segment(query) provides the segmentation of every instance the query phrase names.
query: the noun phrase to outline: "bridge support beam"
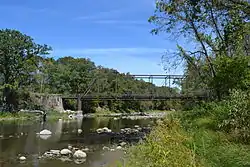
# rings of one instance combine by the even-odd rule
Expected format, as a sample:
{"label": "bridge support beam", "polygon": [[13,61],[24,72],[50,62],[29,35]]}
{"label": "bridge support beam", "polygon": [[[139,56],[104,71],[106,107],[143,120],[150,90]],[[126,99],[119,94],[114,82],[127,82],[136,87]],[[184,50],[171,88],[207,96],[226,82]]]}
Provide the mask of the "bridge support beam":
{"label": "bridge support beam", "polygon": [[82,111],[82,104],[81,95],[79,93],[77,96],[77,111]]}

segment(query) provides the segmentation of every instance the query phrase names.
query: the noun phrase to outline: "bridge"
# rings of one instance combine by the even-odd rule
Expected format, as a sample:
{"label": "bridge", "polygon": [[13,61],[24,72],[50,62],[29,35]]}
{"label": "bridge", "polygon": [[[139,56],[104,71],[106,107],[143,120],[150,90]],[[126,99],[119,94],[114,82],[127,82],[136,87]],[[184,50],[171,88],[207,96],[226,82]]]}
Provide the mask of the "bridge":
{"label": "bridge", "polygon": [[[94,84],[98,84],[98,80],[101,78],[96,78],[92,80],[92,81],[89,85],[85,92],[84,92],[80,94],[67,96],[62,96],[63,99],[76,99],[77,101],[78,110],[80,111],[82,107],[82,101],[101,100],[109,100],[136,101],[148,101],[165,100],[178,99],[182,100],[195,99],[199,100],[206,99],[210,96],[207,92],[193,92],[189,94],[185,94],[173,92],[170,92],[163,95],[156,94],[152,92],[145,94],[131,93],[131,92],[123,94],[119,94],[116,92],[108,94],[103,94],[98,92],[96,93],[89,93]],[[185,79],[186,76],[182,75],[152,75],[140,74],[138,75],[129,75],[127,76],[135,80],[143,80],[152,84],[154,84],[155,79],[156,80],[161,80],[164,82],[163,83],[162,87],[171,88],[171,83]],[[116,85],[118,84],[116,79]]]}

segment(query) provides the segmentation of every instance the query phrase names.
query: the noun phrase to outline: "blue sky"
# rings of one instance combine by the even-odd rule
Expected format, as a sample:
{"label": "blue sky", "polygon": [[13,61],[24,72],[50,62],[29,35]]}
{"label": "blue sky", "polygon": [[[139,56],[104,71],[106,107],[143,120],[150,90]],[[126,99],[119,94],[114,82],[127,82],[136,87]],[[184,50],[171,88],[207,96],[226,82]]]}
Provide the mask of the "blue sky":
{"label": "blue sky", "polygon": [[[155,36],[149,33],[153,26],[146,21],[154,13],[154,0],[87,0],[0,0],[0,28],[7,28],[16,29],[33,37],[37,43],[44,43],[52,46],[53,50],[50,56],[58,58],[64,56],[85,57],[89,58],[98,65],[116,69],[120,72],[129,72],[133,74],[164,74],[161,56],[167,51],[171,51],[176,49],[177,40],[165,38],[167,36]],[[182,73],[180,69],[171,72],[177,74]]]}

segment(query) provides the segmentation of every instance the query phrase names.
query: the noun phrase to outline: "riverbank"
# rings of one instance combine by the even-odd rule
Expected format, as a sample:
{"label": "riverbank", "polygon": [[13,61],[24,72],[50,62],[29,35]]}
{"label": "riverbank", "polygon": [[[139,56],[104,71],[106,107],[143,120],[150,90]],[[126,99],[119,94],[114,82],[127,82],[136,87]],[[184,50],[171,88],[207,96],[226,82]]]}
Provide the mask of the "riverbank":
{"label": "riverbank", "polygon": [[12,113],[0,112],[0,121],[17,121],[21,120],[19,121],[24,120],[33,120],[35,119],[33,118],[38,119],[37,116],[31,115],[33,114],[25,113]]}
{"label": "riverbank", "polygon": [[106,112],[100,113],[92,113],[84,114],[83,117],[91,118],[92,117],[106,117],[123,118],[121,119],[130,118],[139,118],[137,119],[142,118],[162,118],[166,116],[168,114],[173,112],[171,111],[160,111],[162,112],[151,110],[153,111],[141,112],[125,113],[111,113],[107,112],[106,114]]}
{"label": "riverbank", "polygon": [[[0,122],[5,121],[31,121],[42,120],[43,115],[42,114],[25,112],[20,112],[12,113],[4,112],[0,112]],[[61,113],[53,111],[49,112],[48,112],[46,116],[46,120],[51,121],[57,120],[60,119],[72,119],[68,117],[71,114],[65,113]]]}
{"label": "riverbank", "polygon": [[127,150],[128,154],[125,159],[126,159],[126,167],[164,167],[168,166],[175,167],[204,167],[208,166],[219,167],[235,167],[250,166],[250,145],[238,140],[234,135],[227,133],[219,128],[218,121],[223,114],[219,107],[213,106],[212,109],[208,108],[201,108],[186,112],[178,112],[168,115],[163,121],[158,124],[145,141],[137,145],[131,147]]}
{"label": "riverbank", "polygon": [[[72,111],[63,112],[63,113],[55,111],[48,111],[46,116],[46,120],[51,121],[62,119],[66,120],[69,119],[73,119],[77,117],[93,118],[96,117],[111,117],[117,119],[133,119],[162,118],[166,116],[168,114],[172,112],[173,111],[163,111],[151,110],[153,111],[139,112],[125,113],[103,112],[83,114]],[[29,112],[20,112],[12,113],[0,112],[0,121],[9,121],[28,120],[37,120],[42,119],[42,114]]]}

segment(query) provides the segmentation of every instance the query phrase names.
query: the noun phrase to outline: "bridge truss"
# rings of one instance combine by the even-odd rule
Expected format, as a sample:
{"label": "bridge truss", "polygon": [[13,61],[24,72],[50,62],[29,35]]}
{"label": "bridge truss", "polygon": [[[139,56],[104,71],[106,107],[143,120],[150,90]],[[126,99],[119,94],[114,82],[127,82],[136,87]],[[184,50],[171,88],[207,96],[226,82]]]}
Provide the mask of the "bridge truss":
{"label": "bridge truss", "polygon": [[[199,100],[206,99],[210,96],[207,92],[193,92],[190,94],[184,94],[173,92],[163,95],[158,95],[151,92],[148,94],[142,94],[134,93],[136,94],[131,93],[127,94],[117,94],[116,90],[115,93],[104,94],[96,93],[89,93],[92,88],[95,84],[99,84],[97,80],[101,78],[96,78],[92,80],[85,92],[81,94],[69,96],[64,96],[61,98],[66,99],[77,99],[78,107],[79,112],[81,109],[82,99],[83,101],[100,100],[112,100],[133,101],[145,101],[166,100],[177,99],[181,100],[186,99],[184,100],[193,99]],[[181,81],[187,76],[181,75],[150,75],[139,74],[135,75],[126,75],[126,77],[132,78],[136,80],[143,80],[152,84],[153,85],[155,80],[164,80],[164,84],[160,87],[166,87],[171,88],[172,84],[177,82],[181,83]],[[118,84],[116,78],[116,88]],[[99,86],[98,89],[99,91]]]}

